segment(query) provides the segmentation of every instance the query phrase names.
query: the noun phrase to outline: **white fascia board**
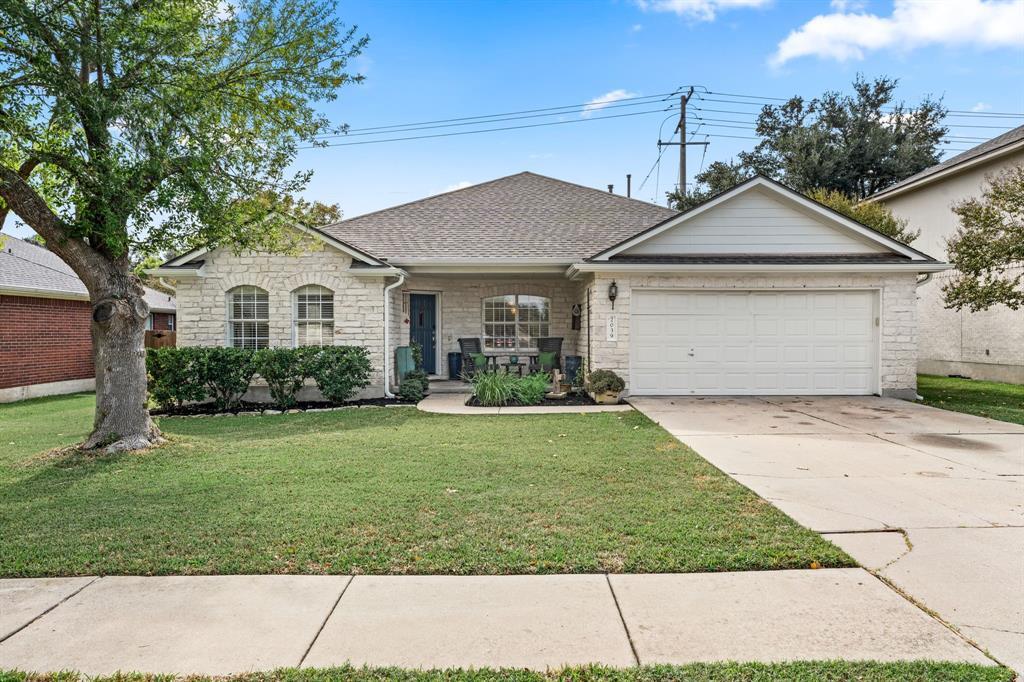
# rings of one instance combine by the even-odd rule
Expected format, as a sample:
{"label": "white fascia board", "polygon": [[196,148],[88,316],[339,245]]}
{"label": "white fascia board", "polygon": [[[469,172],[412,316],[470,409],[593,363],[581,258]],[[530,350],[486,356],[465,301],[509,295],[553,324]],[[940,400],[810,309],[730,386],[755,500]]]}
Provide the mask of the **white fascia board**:
{"label": "white fascia board", "polygon": [[0,285],[0,294],[20,297],[86,301],[90,300],[88,293],[66,292],[13,285]]}
{"label": "white fascia board", "polygon": [[776,182],[757,176],[688,211],[667,220],[658,226],[604,251],[592,259],[596,261],[607,261],[613,256],[679,225],[728,201],[738,195],[758,188],[762,188],[784,199],[795,203],[825,221],[842,226],[870,241],[914,260],[928,260],[927,256],[916,250],[856,222]]}
{"label": "white fascia board", "polygon": [[672,274],[694,272],[751,273],[830,273],[901,272],[932,273],[950,270],[952,266],[946,263],[909,261],[905,263],[860,263],[828,264],[736,264],[716,263],[694,264],[622,264],[599,262],[576,263],[570,267],[567,275],[572,277],[579,273],[599,272],[606,273],[667,273]]}
{"label": "white fascia board", "polygon": [[161,278],[176,279],[186,279],[201,278],[205,277],[205,265],[198,268],[170,267],[157,267],[144,270],[147,275]]}
{"label": "white fascia board", "polygon": [[1015,142],[953,165],[897,188],[881,191],[865,199],[866,202],[884,201],[930,184],[982,164],[990,162],[1015,151],[1024,150],[1024,140],[1019,140]]}
{"label": "white fascia board", "polygon": [[403,269],[392,267],[375,267],[371,268],[351,268],[345,271],[346,273],[356,277],[390,277],[403,275],[407,274]]}

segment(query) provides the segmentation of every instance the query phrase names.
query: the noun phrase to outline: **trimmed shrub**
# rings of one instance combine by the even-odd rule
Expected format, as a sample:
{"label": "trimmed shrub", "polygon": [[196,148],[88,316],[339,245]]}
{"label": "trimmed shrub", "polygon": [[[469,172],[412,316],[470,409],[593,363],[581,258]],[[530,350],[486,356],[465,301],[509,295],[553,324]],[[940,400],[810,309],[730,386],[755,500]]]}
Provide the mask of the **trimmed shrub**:
{"label": "trimmed shrub", "polygon": [[523,377],[516,377],[513,386],[513,394],[514,402],[523,405],[535,405],[540,404],[549,390],[550,384],[550,378],[547,373],[539,372]]}
{"label": "trimmed shrub", "polygon": [[306,365],[306,375],[314,379],[325,400],[336,403],[341,403],[352,398],[356,392],[369,384],[372,366],[367,348],[356,346],[328,346],[320,348],[307,348]]}
{"label": "trimmed shrub", "polygon": [[596,394],[611,392],[615,393],[620,392],[624,389],[625,385],[624,380],[612,371],[608,370],[594,370],[589,377],[589,387],[590,391]]}
{"label": "trimmed shrub", "polygon": [[282,409],[287,409],[295,405],[297,393],[302,386],[307,373],[307,364],[306,359],[309,354],[309,348],[267,348],[256,351],[253,357],[254,371],[266,381],[273,402]]}
{"label": "trimmed shrub", "polygon": [[212,398],[218,410],[227,410],[236,407],[248,389],[256,373],[253,361],[254,351],[240,348],[224,347],[196,348],[197,353],[196,357],[200,380],[205,387],[207,397]]}
{"label": "trimmed shrub", "polygon": [[398,395],[406,400],[418,402],[427,394],[429,385],[429,378],[425,371],[421,369],[416,369],[406,374],[399,386]]}
{"label": "trimmed shrub", "polygon": [[148,389],[151,396],[162,409],[179,408],[187,402],[200,401],[206,397],[205,388],[201,380],[197,355],[205,349],[193,347],[148,348],[146,355]]}

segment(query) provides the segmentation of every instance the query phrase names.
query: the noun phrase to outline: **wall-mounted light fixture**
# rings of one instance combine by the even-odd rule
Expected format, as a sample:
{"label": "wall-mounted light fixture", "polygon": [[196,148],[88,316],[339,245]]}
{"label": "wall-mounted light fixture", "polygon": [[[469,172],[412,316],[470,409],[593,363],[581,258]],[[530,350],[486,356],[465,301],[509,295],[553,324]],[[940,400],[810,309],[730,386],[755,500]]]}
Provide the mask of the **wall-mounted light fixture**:
{"label": "wall-mounted light fixture", "polygon": [[618,288],[616,282],[613,280],[609,287],[608,292],[608,298],[612,305],[613,310],[614,308],[614,304],[616,299],[618,295]]}

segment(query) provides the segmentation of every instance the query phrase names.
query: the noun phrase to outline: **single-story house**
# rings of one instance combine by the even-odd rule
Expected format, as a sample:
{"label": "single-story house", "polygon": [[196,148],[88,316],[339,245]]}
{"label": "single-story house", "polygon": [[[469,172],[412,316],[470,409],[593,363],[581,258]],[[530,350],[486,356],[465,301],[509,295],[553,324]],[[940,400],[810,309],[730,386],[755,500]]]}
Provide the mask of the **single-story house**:
{"label": "single-story house", "polygon": [[[918,370],[925,373],[962,375],[977,379],[1024,383],[1024,313],[999,304],[985,311],[956,310],[946,309],[942,287],[956,275],[954,269],[939,274],[918,289],[919,343]],[[959,227],[959,217],[951,211],[953,205],[966,199],[980,197],[987,179],[1012,167],[1024,165],[1024,126],[1020,126],[908,178],[874,195],[871,199],[882,203],[922,233],[915,244],[928,253],[945,259],[947,255],[946,240],[953,236]],[[1007,272],[1010,277],[1024,273],[1023,263]]]}
{"label": "single-story house", "polygon": [[[86,287],[70,267],[57,256],[43,247],[7,234],[0,234],[0,403],[41,396],[93,390],[95,386],[91,334],[91,307]],[[147,328],[174,330],[175,322],[175,301],[173,296],[147,287],[145,297],[151,311]]]}
{"label": "single-story house", "polygon": [[945,264],[851,220],[778,183],[758,176],[682,214],[656,205],[532,173],[524,172],[313,229],[303,227],[308,248],[295,255],[200,249],[175,258],[150,273],[172,280],[177,290],[179,345],[283,346],[314,343],[365,345],[371,352],[375,369],[370,392],[378,395],[395,385],[395,347],[420,342],[427,372],[446,376],[445,354],[459,349],[458,338],[480,338],[486,355],[528,355],[542,337],[563,338],[562,353],[582,356],[590,369],[610,369],[623,376],[630,394],[673,395],[726,394],[875,394],[914,397],[917,343],[916,292],[919,275],[944,270]]}

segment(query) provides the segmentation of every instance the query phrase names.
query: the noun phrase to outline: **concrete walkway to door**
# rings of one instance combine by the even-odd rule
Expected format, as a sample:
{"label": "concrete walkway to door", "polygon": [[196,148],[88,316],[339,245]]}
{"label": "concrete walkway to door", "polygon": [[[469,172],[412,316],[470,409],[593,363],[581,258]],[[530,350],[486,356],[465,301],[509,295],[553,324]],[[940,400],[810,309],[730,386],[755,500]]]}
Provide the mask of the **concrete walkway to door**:
{"label": "concrete walkway to door", "polygon": [[636,397],[629,402],[704,457],[804,525],[822,533],[856,558],[1018,672],[1024,672],[1024,427],[902,401],[872,397],[658,397]]}

